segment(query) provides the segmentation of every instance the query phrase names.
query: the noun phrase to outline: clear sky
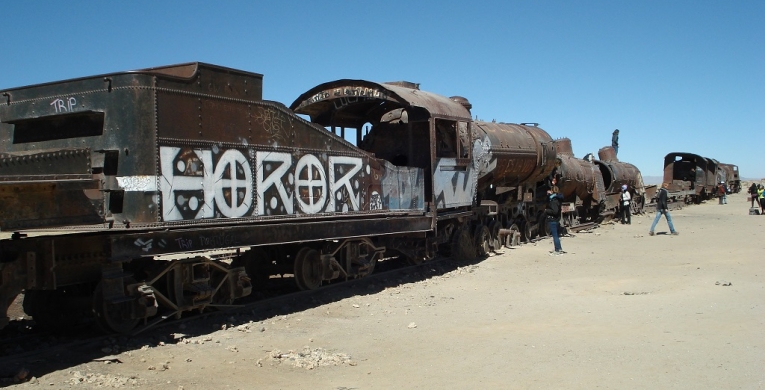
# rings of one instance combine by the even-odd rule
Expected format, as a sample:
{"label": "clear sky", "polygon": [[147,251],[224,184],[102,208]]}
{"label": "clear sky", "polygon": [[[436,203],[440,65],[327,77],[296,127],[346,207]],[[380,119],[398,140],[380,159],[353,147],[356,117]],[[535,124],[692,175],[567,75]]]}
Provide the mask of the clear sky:
{"label": "clear sky", "polygon": [[403,80],[421,83],[421,89],[447,96],[464,95],[473,105],[473,115],[485,121],[536,122],[554,138],[570,137],[575,154],[580,157],[610,144],[613,129],[620,129],[619,159],[636,165],[645,176],[661,176],[664,156],[670,152],[690,152],[740,166],[742,178],[765,178],[765,0],[619,0],[383,1],[190,1],[24,1],[5,1],[0,8],[0,89],[92,75],[198,61],[264,74],[264,98],[290,105],[300,94],[321,83],[345,77],[381,82]]}

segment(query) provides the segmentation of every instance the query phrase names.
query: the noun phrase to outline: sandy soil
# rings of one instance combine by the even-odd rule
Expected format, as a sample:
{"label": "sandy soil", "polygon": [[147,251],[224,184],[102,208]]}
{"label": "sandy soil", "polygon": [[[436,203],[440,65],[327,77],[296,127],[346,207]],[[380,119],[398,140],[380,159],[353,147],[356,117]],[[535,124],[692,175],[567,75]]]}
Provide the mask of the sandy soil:
{"label": "sandy soil", "polygon": [[[225,317],[227,324],[204,322],[179,328],[165,338],[139,340],[140,346],[124,349],[131,341],[117,338],[92,347],[98,360],[71,353],[29,359],[31,381],[10,386],[15,388],[82,389],[109,387],[167,389],[518,389],[765,389],[765,216],[749,216],[745,193],[729,195],[729,205],[721,206],[715,201],[672,212],[680,236],[669,236],[666,221],[660,221],[656,237],[647,235],[653,216],[634,216],[632,225],[606,224],[591,232],[562,238],[565,256],[550,257],[551,239],[509,250],[477,262],[433,273],[413,282],[388,281],[384,286],[365,284],[312,298],[311,302],[283,307],[274,315],[259,313]],[[35,372],[35,364],[56,359],[62,368],[45,373]]]}

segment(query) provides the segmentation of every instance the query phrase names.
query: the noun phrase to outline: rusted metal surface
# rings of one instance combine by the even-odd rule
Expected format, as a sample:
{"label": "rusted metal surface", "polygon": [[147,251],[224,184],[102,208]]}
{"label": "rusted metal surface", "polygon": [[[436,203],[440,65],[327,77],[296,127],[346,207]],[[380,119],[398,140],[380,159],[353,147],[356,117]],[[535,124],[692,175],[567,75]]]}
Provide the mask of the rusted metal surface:
{"label": "rusted metal surface", "polygon": [[[240,247],[279,246],[281,267],[291,260],[297,245],[314,246],[320,256],[321,242],[361,237],[415,236],[432,228],[433,216],[426,213],[425,183],[432,184],[422,166],[390,163],[360,149],[335,134],[300,117],[280,103],[262,100],[262,75],[201,63],[191,63],[61,81],[3,91],[7,99],[0,107],[0,229],[19,229],[12,239],[0,240],[0,266],[4,276],[0,285],[0,302],[9,302],[23,289],[55,290],[68,285],[101,286],[98,310],[105,325],[118,332],[130,327],[138,317],[152,313],[139,303],[153,293],[134,294],[132,282],[121,276],[127,266],[136,274],[151,274],[151,262],[135,262],[140,258]],[[469,153],[469,111],[462,102],[392,84],[386,93],[397,96],[393,100],[413,103],[408,115],[416,119],[429,109],[451,122],[425,121],[425,137],[435,133],[437,126],[453,126],[452,146],[459,145],[458,130],[465,130],[466,149]],[[73,227],[91,223],[84,232],[53,236],[46,233],[27,238],[26,228]],[[241,275],[233,269],[229,297],[245,295],[249,291]],[[465,166],[469,156],[453,155],[452,166]],[[168,297],[163,303],[195,308]],[[109,312],[123,312],[118,318],[108,318]],[[462,204],[470,204],[472,197],[462,196]],[[189,267],[199,267],[202,261],[192,260]],[[129,307],[117,302],[122,295]],[[463,170],[464,179],[475,176]],[[382,254],[385,247],[373,247]]]}
{"label": "rusted metal surface", "polygon": [[562,138],[554,141],[556,151],[559,162],[559,166],[557,170],[558,183],[556,183],[564,197],[563,202],[576,202],[581,205],[583,204],[588,208],[601,202],[605,201],[605,189],[602,177],[596,165],[592,162],[582,159],[576,158],[574,155],[570,138]]}
{"label": "rusted metal surface", "polygon": [[535,183],[548,177],[555,167],[556,161],[556,153],[551,136],[545,131],[537,126],[476,121],[474,125],[477,145],[484,154],[480,160],[481,164],[478,179],[478,190],[484,190],[491,185],[495,187],[515,187]]}
{"label": "rusted metal surface", "polygon": [[420,90],[418,84],[407,82],[377,83],[368,81],[343,79],[322,84],[304,93],[292,103],[291,108],[300,114],[309,115],[314,123],[344,132],[346,128],[355,130],[357,146],[395,165],[422,168],[428,175],[425,185],[425,196],[428,202],[435,205],[436,210],[470,206],[473,202],[478,171],[472,155],[476,147],[473,142],[469,101],[460,97],[451,98]]}
{"label": "rusted metal surface", "polygon": [[383,121],[384,114],[393,119],[397,109],[406,108],[403,123],[427,120],[429,116],[470,120],[470,113],[468,108],[452,99],[419,89],[419,84],[407,82],[399,82],[379,83],[362,80],[343,79],[321,84],[300,95],[289,107],[297,113],[309,115],[312,122],[325,126],[332,126],[358,128],[367,122]]}
{"label": "rusted metal surface", "polygon": [[708,159],[698,155],[690,153],[678,152],[673,152],[666,155],[664,161],[664,169],[663,182],[669,184],[668,191],[677,195],[680,194],[686,194],[704,199],[709,194],[715,185],[716,173],[713,169],[710,178],[710,163]]}
{"label": "rusted metal surface", "polygon": [[717,166],[720,169],[721,181],[725,182],[728,186],[728,190],[732,193],[736,193],[740,192],[741,188],[741,182],[739,174],[738,166],[731,164],[721,163]]}
{"label": "rusted metal surface", "polygon": [[[11,104],[0,105],[0,130],[3,152],[0,158],[0,181],[17,186],[43,186],[40,191],[53,206],[44,210],[46,216],[20,213],[23,208],[6,206],[25,203],[23,198],[9,199],[26,191],[4,191],[5,202],[0,208],[4,228],[24,225],[25,221],[47,219],[46,225],[93,222],[138,225],[179,221],[194,222],[211,219],[271,217],[277,215],[325,215],[335,213],[364,213],[390,209],[387,200],[393,200],[395,209],[423,210],[423,175],[410,169],[401,169],[370,157],[344,140],[296,116],[283,105],[261,100],[262,75],[197,63],[93,77],[10,90]],[[61,187],[80,186],[69,190],[70,200],[61,195]],[[443,101],[421,93],[418,101]],[[83,158],[60,158],[75,153]],[[88,149],[80,151],[84,138]],[[404,199],[397,197],[405,187]],[[407,185],[397,182],[400,176]]]}
{"label": "rusted metal surface", "polygon": [[620,161],[616,158],[616,154],[611,146],[600,149],[598,153],[600,160],[595,162],[600,166],[607,192],[612,193],[619,192],[622,185],[627,185],[632,190],[636,190],[642,196],[644,184],[640,170],[632,164]]}

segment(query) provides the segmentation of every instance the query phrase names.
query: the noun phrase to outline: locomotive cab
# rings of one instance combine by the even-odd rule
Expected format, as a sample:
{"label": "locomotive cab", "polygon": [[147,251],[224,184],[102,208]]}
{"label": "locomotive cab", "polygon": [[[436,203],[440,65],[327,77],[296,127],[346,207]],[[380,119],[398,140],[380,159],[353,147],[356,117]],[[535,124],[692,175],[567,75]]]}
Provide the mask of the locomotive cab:
{"label": "locomotive cab", "polygon": [[419,84],[408,82],[377,83],[360,80],[339,80],[320,85],[301,95],[290,107],[297,113],[310,116],[312,122],[323,126],[334,133],[345,136],[348,129],[355,131],[356,146],[396,166],[420,168],[425,172],[425,197],[429,202],[429,211],[451,209],[471,206],[474,198],[475,182],[472,160],[472,134],[469,103],[462,97],[449,98],[419,90]]}

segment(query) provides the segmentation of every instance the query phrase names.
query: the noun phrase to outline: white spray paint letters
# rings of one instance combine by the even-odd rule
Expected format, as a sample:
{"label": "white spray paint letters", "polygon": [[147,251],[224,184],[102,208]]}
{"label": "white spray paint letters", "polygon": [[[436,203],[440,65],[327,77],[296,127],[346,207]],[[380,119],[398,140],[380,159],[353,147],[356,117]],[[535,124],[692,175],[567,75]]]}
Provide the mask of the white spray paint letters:
{"label": "white spray paint letters", "polygon": [[77,102],[74,97],[69,97],[64,99],[60,98],[53,100],[50,104],[53,108],[56,113],[61,113],[72,112],[76,106]]}
{"label": "white spray paint letters", "polygon": [[311,214],[326,212],[344,212],[361,210],[363,205],[361,181],[365,175],[362,159],[357,157],[304,154],[296,160],[292,153],[230,149],[222,151],[215,147],[210,150],[173,147],[160,147],[160,154],[162,176],[160,180],[163,216],[165,221],[210,218],[235,218],[256,215],[286,215],[298,213]]}

